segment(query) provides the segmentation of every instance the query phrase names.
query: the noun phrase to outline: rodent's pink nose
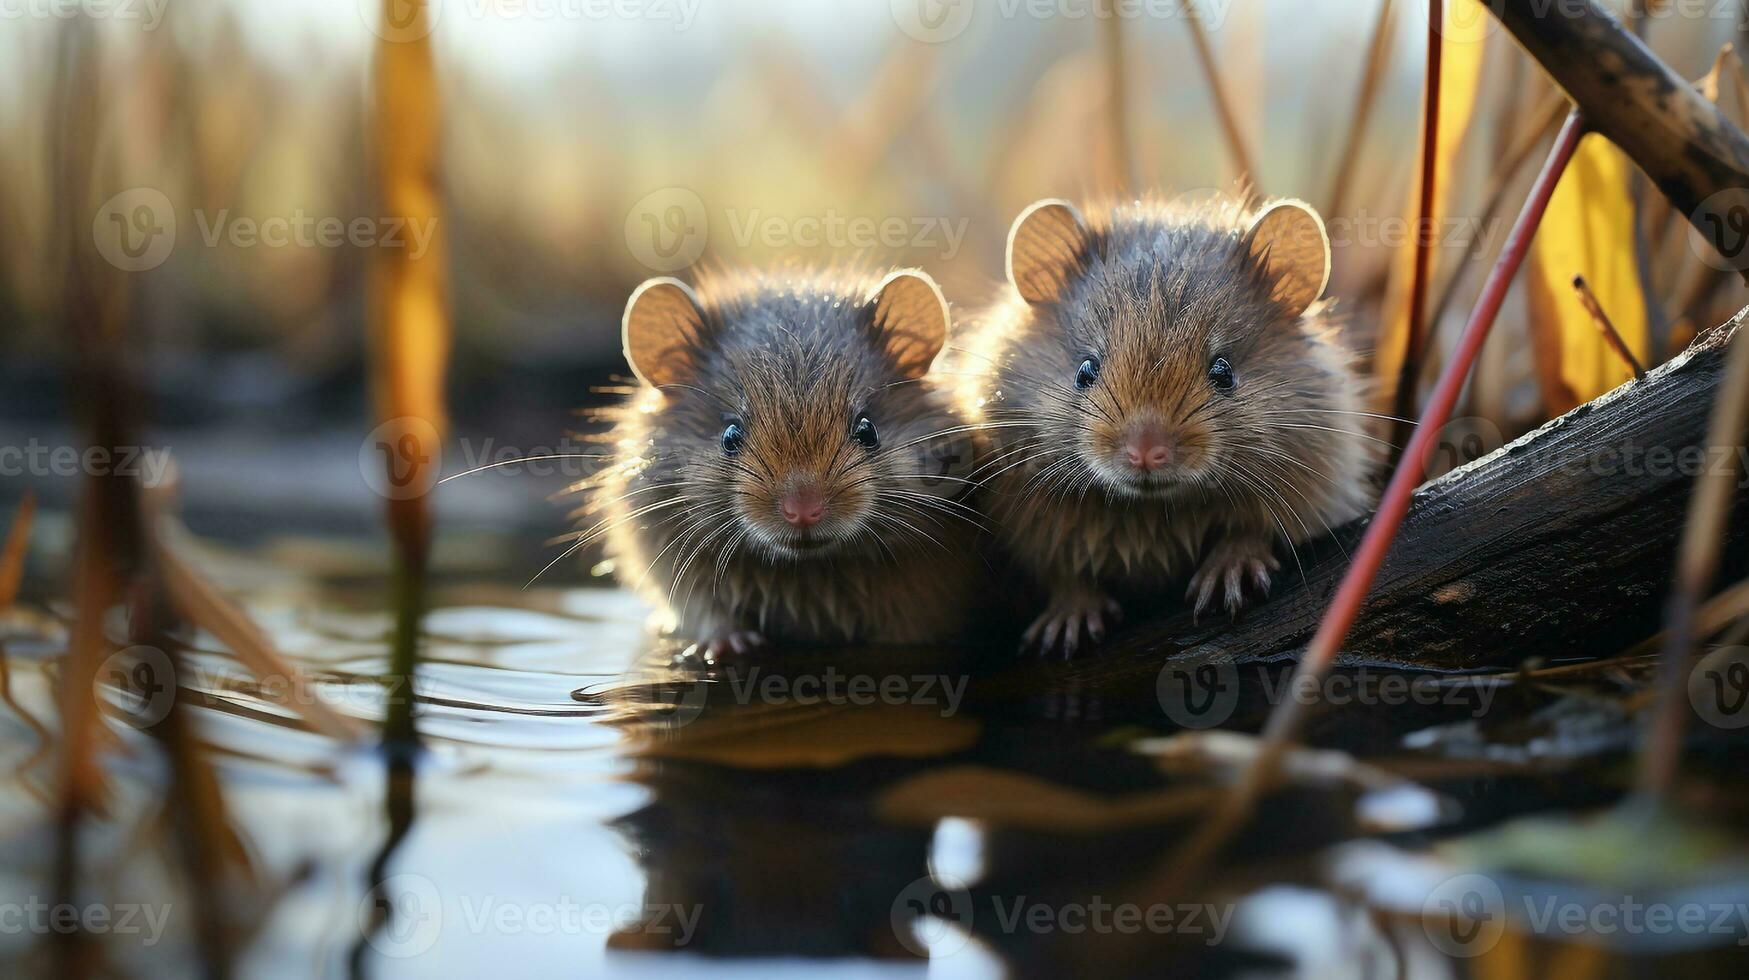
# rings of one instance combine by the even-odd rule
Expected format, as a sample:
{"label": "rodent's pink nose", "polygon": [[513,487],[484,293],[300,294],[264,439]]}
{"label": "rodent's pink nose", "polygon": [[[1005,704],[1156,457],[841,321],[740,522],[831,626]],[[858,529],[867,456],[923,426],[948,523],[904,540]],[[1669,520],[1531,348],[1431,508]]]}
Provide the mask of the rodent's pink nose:
{"label": "rodent's pink nose", "polygon": [[1174,440],[1158,429],[1148,425],[1132,433],[1125,446],[1126,457],[1133,467],[1146,471],[1159,469],[1171,464],[1174,454]]}
{"label": "rodent's pink nose", "polygon": [[811,485],[803,485],[790,490],[781,498],[780,509],[786,521],[798,528],[806,528],[817,524],[825,516],[825,504],[822,496],[817,488]]}

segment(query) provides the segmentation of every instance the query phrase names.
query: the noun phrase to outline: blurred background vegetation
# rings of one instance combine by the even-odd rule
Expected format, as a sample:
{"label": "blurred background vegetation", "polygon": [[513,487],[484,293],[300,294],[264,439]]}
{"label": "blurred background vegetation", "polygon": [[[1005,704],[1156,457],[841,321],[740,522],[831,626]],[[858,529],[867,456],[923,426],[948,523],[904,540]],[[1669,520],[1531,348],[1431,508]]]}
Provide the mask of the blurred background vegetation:
{"label": "blurred background vegetation", "polygon": [[[1102,16],[1107,0],[858,0],[448,0],[435,6],[443,222],[455,343],[449,382],[456,438],[550,448],[595,387],[621,369],[616,330],[623,299],[641,278],[670,270],[639,236],[685,233],[683,258],[732,266],[788,258],[922,265],[962,310],[981,302],[999,280],[1007,223],[1031,199],[1151,190],[1171,194],[1240,187],[1241,174],[1192,38],[1200,24],[1256,188],[1324,208],[1336,236],[1334,293],[1348,312],[1351,344],[1366,356],[1401,312],[1414,203],[1427,5],[1394,0],[1380,46],[1372,43],[1383,0],[1204,0],[1193,23],[1182,2],[1119,2],[1117,19]],[[11,441],[57,429],[71,410],[58,314],[65,268],[54,238],[62,226],[104,232],[107,202],[138,187],[161,192],[176,220],[174,247],[160,266],[126,275],[128,356],[148,394],[154,444],[171,445],[193,496],[236,507],[242,498],[291,516],[325,497],[309,473],[329,472],[357,502],[356,441],[364,422],[368,241],[263,243],[234,235],[240,223],[376,220],[368,125],[378,5],[370,0],[144,0],[84,6],[96,43],[88,61],[69,65],[63,6],[20,0],[0,18],[0,283],[0,426]],[[1510,161],[1512,147],[1553,131],[1549,85],[1473,0],[1453,0],[1450,13],[1480,48],[1448,46],[1448,148],[1430,302],[1436,339],[1453,337],[1542,153]],[[1742,305],[1742,287],[1707,262],[1681,222],[1635,186],[1644,292],[1578,267],[1614,303],[1644,295],[1648,361]],[[1511,437],[1563,406],[1538,379],[1524,296],[1514,296],[1479,370],[1468,411]],[[1620,5],[1676,70],[1699,80],[1743,28],[1741,3],[1639,5]],[[68,189],[54,178],[56,145],[90,148],[94,187]],[[94,65],[100,81],[92,112],[69,117],[62,97],[74,74]],[[917,12],[970,10],[962,26],[919,40]],[[1369,70],[1377,97],[1363,130],[1353,127]],[[559,515],[550,507],[534,515],[549,530]],[[246,527],[242,513],[207,529]]]}

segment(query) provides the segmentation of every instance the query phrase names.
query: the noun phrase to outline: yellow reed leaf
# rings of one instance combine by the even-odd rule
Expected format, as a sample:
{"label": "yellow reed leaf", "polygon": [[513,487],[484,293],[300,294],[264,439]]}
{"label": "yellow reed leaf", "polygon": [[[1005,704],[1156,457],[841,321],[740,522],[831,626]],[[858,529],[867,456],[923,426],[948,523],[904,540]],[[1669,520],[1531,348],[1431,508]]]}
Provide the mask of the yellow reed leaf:
{"label": "yellow reed leaf", "polygon": [[[1430,278],[1437,279],[1441,229],[1449,208],[1457,158],[1474,112],[1479,92],[1490,15],[1477,0],[1452,0],[1445,7],[1441,60],[1438,131],[1436,143],[1435,193],[1429,218],[1435,245],[1429,268]],[[1389,412],[1394,402],[1398,378],[1407,349],[1411,287],[1414,270],[1417,234],[1411,234],[1392,255],[1392,267],[1374,360],[1380,411]],[[1420,206],[1420,168],[1417,160],[1405,212],[1414,221]],[[1432,335],[1433,324],[1424,324],[1424,340]],[[1448,257],[1454,261],[1462,259],[1460,252]]]}
{"label": "yellow reed leaf", "polygon": [[1648,334],[1645,300],[1634,252],[1634,215],[1629,182],[1630,168],[1626,157],[1601,135],[1586,135],[1554,192],[1534,240],[1525,284],[1539,382],[1549,414],[1560,414],[1633,378],[1632,369],[1608,346],[1596,322],[1581,302],[1572,284],[1575,275],[1583,276],[1628,348],[1644,362],[1647,358]]}

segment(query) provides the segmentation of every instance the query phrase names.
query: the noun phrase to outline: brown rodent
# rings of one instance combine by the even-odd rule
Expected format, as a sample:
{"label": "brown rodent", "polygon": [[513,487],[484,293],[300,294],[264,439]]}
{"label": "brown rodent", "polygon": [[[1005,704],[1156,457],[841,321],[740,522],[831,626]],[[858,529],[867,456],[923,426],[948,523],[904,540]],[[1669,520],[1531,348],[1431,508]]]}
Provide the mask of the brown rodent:
{"label": "brown rodent", "polygon": [[771,641],[912,643],[952,641],[964,632],[970,612],[966,596],[983,579],[976,513],[958,499],[969,482],[949,472],[969,434],[958,423],[951,388],[927,372],[949,335],[947,307],[934,281],[917,270],[898,270],[879,278],[852,272],[783,270],[712,277],[695,291],[674,278],[651,278],[632,294],[622,319],[625,354],[640,383],[609,413],[610,463],[593,486],[590,509],[621,579],[664,608],[675,634],[712,658]]}
{"label": "brown rodent", "polygon": [[1084,633],[1097,644],[1123,599],[1158,598],[1186,585],[1199,613],[1219,598],[1235,615],[1249,590],[1266,591],[1280,565],[1277,544],[1291,546],[1361,514],[1368,505],[1374,438],[1368,431],[1361,383],[1332,333],[1328,303],[1318,302],[1329,273],[1329,244],[1320,218],[1301,202],[1282,200],[1262,205],[1223,196],[1194,206],[1142,200],[1090,210],[1090,219],[1064,200],[1039,201],[1016,218],[1008,242],[1008,282],[1001,297],[970,326],[957,359],[966,414],[985,428],[996,448],[982,472],[995,534],[1015,562],[1049,592],[1049,605],[1026,632],[1027,643],[1074,654]]}

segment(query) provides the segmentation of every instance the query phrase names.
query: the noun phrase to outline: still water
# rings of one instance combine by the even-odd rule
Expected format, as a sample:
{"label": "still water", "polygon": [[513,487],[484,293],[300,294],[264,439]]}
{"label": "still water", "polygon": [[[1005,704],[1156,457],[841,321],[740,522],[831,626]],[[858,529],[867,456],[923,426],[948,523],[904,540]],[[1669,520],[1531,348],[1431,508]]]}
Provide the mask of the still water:
{"label": "still water", "polygon": [[[163,833],[168,775],[152,726],[175,698],[207,745],[254,880],[219,898],[241,935],[241,974],[249,976],[716,975],[981,976],[1065,974],[1448,975],[1505,957],[1648,956],[1632,944],[1603,953],[1568,936],[1526,941],[1511,930],[1452,948],[1427,923],[1428,896],[1457,872],[1445,843],[1524,815],[1596,809],[1621,797],[1611,771],[1632,737],[1631,718],[1599,701],[1578,713],[1562,686],[1426,677],[1425,697],[1355,698],[1319,712],[1307,736],[1322,752],[1295,757],[1294,775],[1199,886],[1165,892],[1167,860],[1249,749],[1242,734],[1174,737],[1192,706],[1152,680],[1115,682],[1084,666],[1026,664],[1005,651],[783,651],[744,665],[700,665],[648,636],[643,606],[620,590],[447,578],[435,587],[415,694],[423,744],[402,809],[389,806],[389,767],[373,742],[318,735],[295,704],[318,697],[367,734],[382,715],[390,618],[376,586],[274,557],[204,549],[199,563],[247,609],[305,680],[254,677],[209,634],[185,629],[176,682],[159,685],[140,654],[119,653],[102,671],[104,801],[82,828],[79,906],[111,916],[86,927],[114,975],[184,975],[194,970],[192,899]],[[56,657],[67,643],[69,609],[51,597],[24,603],[0,620],[5,662],[2,894],[15,896],[0,927],[2,962],[40,970],[55,936],[37,910],[52,892]],[[1219,704],[1221,728],[1253,732],[1282,689],[1280,666],[1236,672],[1238,697]],[[1716,933],[1653,951],[1694,966],[1742,965],[1735,937]],[[1525,720],[1523,732],[1477,725],[1501,713]],[[1711,883],[1739,897],[1746,877],[1734,869]]]}

